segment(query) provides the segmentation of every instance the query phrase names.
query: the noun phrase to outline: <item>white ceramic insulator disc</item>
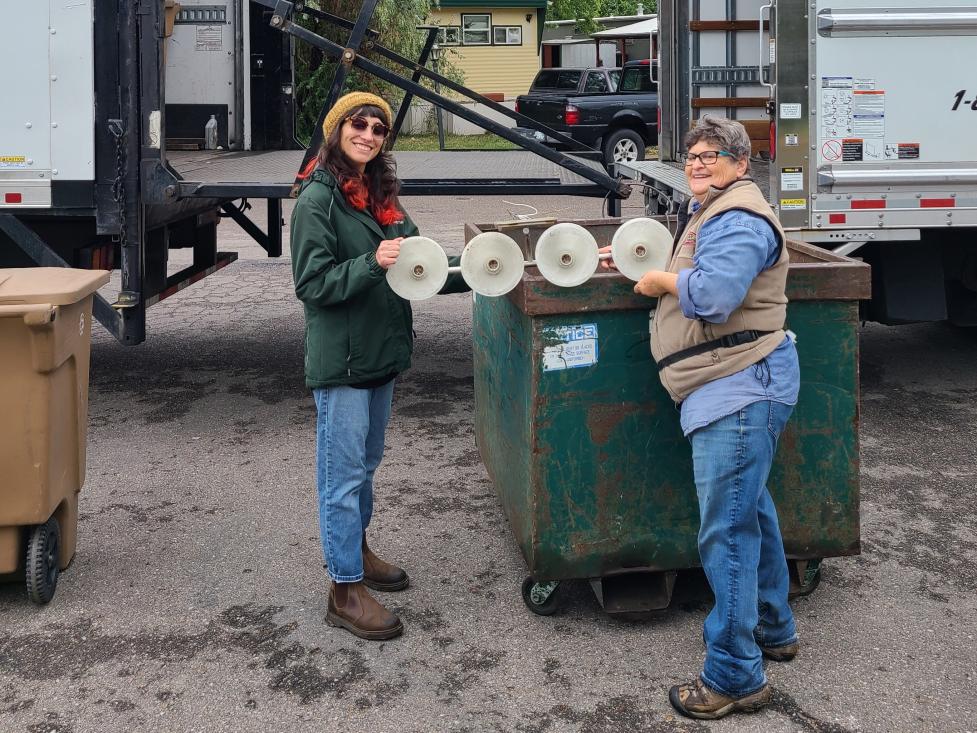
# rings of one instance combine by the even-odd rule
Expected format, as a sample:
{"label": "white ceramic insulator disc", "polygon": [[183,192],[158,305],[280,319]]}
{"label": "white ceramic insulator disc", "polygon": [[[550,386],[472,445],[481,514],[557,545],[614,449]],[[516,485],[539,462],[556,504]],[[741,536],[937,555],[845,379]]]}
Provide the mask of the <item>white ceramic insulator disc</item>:
{"label": "white ceramic insulator disc", "polygon": [[460,260],[461,273],[466,282],[476,293],[487,296],[498,296],[510,292],[519,282],[524,272],[524,261],[522,252],[518,244],[510,237],[500,232],[484,232],[472,238],[463,250]]}
{"label": "white ceramic insulator disc", "polygon": [[599,254],[596,240],[590,232],[582,226],[568,222],[554,224],[541,234],[536,244],[535,255],[536,264],[544,278],[553,284],[562,287],[574,287],[587,281],[596,271],[599,261]]}
{"label": "white ceramic insulator disc", "polygon": [[401,297],[410,300],[422,300],[432,297],[442,289],[447,279],[449,265],[447,256],[442,248],[432,239],[421,236],[407,237],[402,241],[397,261],[387,270],[386,279],[392,290]]}
{"label": "white ceramic insulator disc", "polygon": [[646,218],[634,218],[619,226],[612,239],[612,258],[617,269],[628,278],[638,282],[650,270],[664,270],[668,265],[672,248],[673,238],[667,227],[654,219]]}

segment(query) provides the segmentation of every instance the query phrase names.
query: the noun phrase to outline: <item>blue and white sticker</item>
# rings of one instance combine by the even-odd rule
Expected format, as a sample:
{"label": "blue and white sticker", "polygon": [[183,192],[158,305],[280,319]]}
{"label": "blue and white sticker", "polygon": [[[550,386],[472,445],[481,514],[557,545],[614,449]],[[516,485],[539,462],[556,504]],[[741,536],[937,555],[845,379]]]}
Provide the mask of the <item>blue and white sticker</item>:
{"label": "blue and white sticker", "polygon": [[592,366],[598,362],[598,330],[595,323],[568,326],[548,327],[543,329],[542,334],[544,343],[542,363],[544,372]]}

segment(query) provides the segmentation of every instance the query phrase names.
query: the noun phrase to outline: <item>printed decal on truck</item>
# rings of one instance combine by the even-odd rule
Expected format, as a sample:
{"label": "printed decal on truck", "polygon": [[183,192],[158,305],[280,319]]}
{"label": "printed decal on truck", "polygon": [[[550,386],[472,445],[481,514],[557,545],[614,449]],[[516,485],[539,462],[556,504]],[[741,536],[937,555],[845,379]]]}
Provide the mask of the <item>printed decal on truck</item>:
{"label": "printed decal on truck", "polygon": [[961,108],[966,109],[969,105],[969,109],[973,111],[977,111],[977,93],[974,94],[973,100],[967,99],[969,95],[967,90],[959,90],[954,97],[954,102],[951,108],[951,111],[956,111]]}
{"label": "printed decal on truck", "polygon": [[799,199],[780,199],[780,210],[803,210],[807,208],[806,199],[801,198]]}
{"label": "printed decal on truck", "polygon": [[0,169],[23,169],[28,167],[26,156],[0,156]]}
{"label": "printed decal on truck", "polygon": [[782,103],[780,106],[780,117],[782,120],[795,119],[802,119],[802,105],[799,103]]}
{"label": "printed decal on truck", "polygon": [[804,186],[803,167],[786,167],[781,169],[781,191],[804,191]]}
{"label": "printed decal on truck", "polygon": [[842,140],[842,160],[845,162],[855,162],[862,161],[864,157],[864,140],[860,138],[847,138]]}
{"label": "printed decal on truck", "polygon": [[886,143],[885,150],[885,158],[890,160],[894,159],[903,160],[918,160],[920,157],[920,143],[916,142],[912,143]]}
{"label": "printed decal on truck", "polygon": [[835,145],[822,149],[822,157],[830,162],[840,159],[846,161],[883,160],[885,152],[885,91],[876,88],[875,79],[854,79],[850,77],[821,77],[821,139],[860,140],[858,150],[852,147],[838,151]]}
{"label": "printed decal on truck", "polygon": [[223,50],[223,32],[221,27],[217,26],[208,26],[198,25],[195,30],[195,51],[218,52]]}
{"label": "printed decal on truck", "polygon": [[592,366],[598,362],[598,331],[595,323],[567,326],[545,327],[542,332],[544,346],[542,356],[542,365],[545,372]]}

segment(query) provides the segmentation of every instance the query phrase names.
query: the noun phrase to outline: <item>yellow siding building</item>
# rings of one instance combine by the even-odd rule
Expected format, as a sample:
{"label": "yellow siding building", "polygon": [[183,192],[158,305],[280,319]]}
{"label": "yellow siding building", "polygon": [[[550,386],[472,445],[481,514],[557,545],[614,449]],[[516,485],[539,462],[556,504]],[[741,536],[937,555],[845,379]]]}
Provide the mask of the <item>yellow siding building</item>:
{"label": "yellow siding building", "polygon": [[546,0],[499,0],[487,3],[483,0],[442,0],[439,7],[434,9],[428,19],[428,23],[443,27],[439,43],[445,51],[445,58],[465,76],[464,84],[475,91],[500,101],[513,99],[518,95],[526,93],[540,67],[540,40],[546,5]]}

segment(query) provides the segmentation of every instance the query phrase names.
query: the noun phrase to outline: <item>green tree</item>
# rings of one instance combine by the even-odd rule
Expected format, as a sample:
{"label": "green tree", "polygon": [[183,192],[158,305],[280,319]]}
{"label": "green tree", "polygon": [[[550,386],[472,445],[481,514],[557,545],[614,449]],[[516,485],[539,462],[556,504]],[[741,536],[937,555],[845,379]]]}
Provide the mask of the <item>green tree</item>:
{"label": "green tree", "polygon": [[[296,41],[295,55],[297,127],[297,136],[305,143],[309,139],[331,85],[338,64],[318,49],[300,41]],[[432,5],[432,0],[381,0],[370,24],[371,28],[380,32],[378,43],[416,62],[426,39],[426,33],[415,28],[423,23]],[[402,90],[354,67],[348,74],[344,91],[361,90],[379,94],[389,101],[395,110],[404,94]],[[357,20],[362,0],[311,0],[307,5],[353,21]],[[347,45],[350,31],[300,15],[297,20],[303,26],[344,47]],[[411,76],[403,67],[383,59],[368,48],[362,49],[365,57],[403,76]],[[446,59],[441,64],[450,71],[450,60]]]}
{"label": "green tree", "polygon": [[548,20],[577,20],[576,29],[580,32],[588,33],[600,30],[599,25],[593,20],[598,17],[632,15],[636,14],[639,1],[643,6],[644,13],[651,14],[655,13],[657,8],[657,0],[552,0],[547,14]]}

